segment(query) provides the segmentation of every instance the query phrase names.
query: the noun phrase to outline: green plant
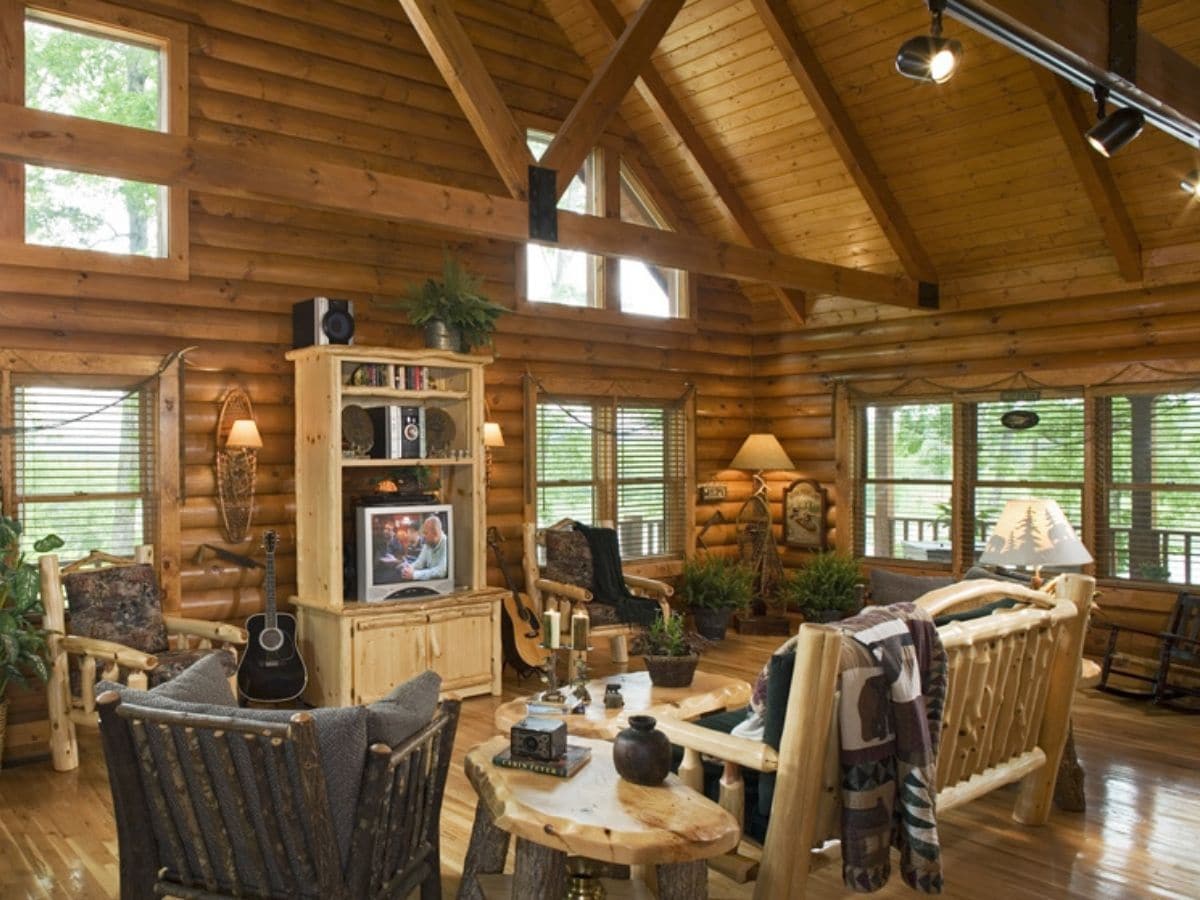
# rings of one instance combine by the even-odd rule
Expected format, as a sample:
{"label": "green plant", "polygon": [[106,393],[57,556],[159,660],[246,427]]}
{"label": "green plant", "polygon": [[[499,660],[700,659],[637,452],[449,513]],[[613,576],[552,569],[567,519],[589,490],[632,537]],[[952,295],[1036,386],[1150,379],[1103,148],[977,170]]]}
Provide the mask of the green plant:
{"label": "green plant", "polygon": [[[48,675],[46,663],[47,652],[45,631],[33,623],[33,618],[43,613],[40,597],[40,581],[37,566],[26,561],[19,548],[22,527],[16,520],[0,516],[0,699],[4,698],[8,683],[25,684],[30,673],[45,681]],[[53,551],[64,544],[56,535],[50,535],[34,543],[34,550],[40,554]]]}
{"label": "green plant", "polygon": [[710,609],[745,609],[753,599],[754,574],[748,567],[719,556],[707,555],[695,557],[685,562],[680,583],[680,595],[690,607]]}
{"label": "green plant", "polygon": [[681,657],[700,653],[709,644],[700,635],[684,631],[683,616],[679,613],[673,613],[665,619],[660,615],[642,634],[635,637],[633,643],[633,652],[640,655]]}
{"label": "green plant", "polygon": [[805,566],[793,572],[781,585],[780,592],[787,605],[802,611],[833,610],[847,611],[856,610],[861,602],[860,561],[849,554],[832,551],[814,555]]}
{"label": "green plant", "polygon": [[483,346],[491,342],[496,320],[507,311],[504,307],[489,300],[480,293],[481,279],[468,273],[455,256],[445,253],[441,280],[427,279],[423,284],[415,284],[410,287],[400,305],[406,310],[410,323],[420,326],[436,319],[460,331],[465,347]]}

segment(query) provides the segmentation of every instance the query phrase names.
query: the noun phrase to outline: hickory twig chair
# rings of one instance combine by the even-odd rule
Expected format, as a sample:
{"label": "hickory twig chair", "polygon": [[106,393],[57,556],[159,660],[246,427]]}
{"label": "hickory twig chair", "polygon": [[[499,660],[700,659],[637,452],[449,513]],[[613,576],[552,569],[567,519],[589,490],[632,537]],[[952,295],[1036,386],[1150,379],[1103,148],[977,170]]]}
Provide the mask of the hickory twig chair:
{"label": "hickory twig chair", "polygon": [[[1096,627],[1109,629],[1110,633],[1102,665],[1098,689],[1125,697],[1143,698],[1187,712],[1200,712],[1200,703],[1186,704],[1178,703],[1180,697],[1200,698],[1200,595],[1182,592],[1177,597],[1166,631],[1156,632],[1110,623],[1097,623]],[[1122,633],[1137,635],[1153,640],[1153,651],[1146,655],[1118,650],[1118,639]],[[1128,689],[1109,682],[1114,675],[1149,683],[1148,690]]]}
{"label": "hickory twig chair", "polygon": [[[558,609],[568,618],[575,610],[584,609],[589,613],[591,637],[607,637],[610,642],[611,658],[615,663],[628,661],[627,637],[638,631],[639,626],[616,620],[612,606],[597,601],[590,587],[592,568],[584,537],[574,530],[575,521],[564,519],[541,530],[533,523],[523,524],[523,569],[527,593],[539,614],[547,609]],[[621,572],[625,587],[632,593],[658,604],[659,611],[665,619],[670,616],[669,598],[673,595],[673,588],[665,582]],[[554,577],[556,570],[551,563],[552,543],[559,537],[564,545],[573,544],[579,555],[588,555],[581,570],[568,564],[558,568],[566,573],[559,579]],[[545,573],[539,563],[539,549],[545,553],[548,565]]]}
{"label": "hickory twig chair", "polygon": [[[236,646],[245,645],[247,633],[239,627],[221,623],[162,615],[157,580],[152,567],[153,548],[143,545],[136,548],[132,559],[94,550],[81,559],[62,566],[54,553],[41,556],[39,562],[42,600],[45,609],[44,626],[49,631],[50,671],[47,686],[47,696],[52,764],[57,771],[73,770],[79,765],[76,725],[97,726],[95,688],[98,670],[101,678],[143,689],[169,679],[207,652],[224,651],[230,653],[229,675],[236,670]],[[92,598],[96,604],[85,613],[82,607],[82,587],[72,604],[75,620],[90,619],[105,636],[122,638],[117,640],[71,633],[67,584],[75,577],[95,579],[100,571],[108,586],[96,583],[97,594],[109,589],[124,596],[115,597],[116,608],[104,607],[105,597]],[[129,578],[115,578],[112,569],[119,569]]]}
{"label": "hickory twig chair", "polygon": [[[1020,601],[1018,606],[975,619],[942,625],[938,632],[947,654],[948,678],[936,778],[938,815],[1017,780],[1021,782],[1013,817],[1024,825],[1042,825],[1047,819],[1066,737],[1094,584],[1090,576],[1063,575],[1055,582],[1055,595],[1007,583],[985,580],[967,581],[931,592],[917,601],[931,616],[970,609],[1007,596]],[[757,870],[757,882],[746,890],[757,900],[802,899],[810,869],[830,861],[824,853],[797,852],[798,848],[820,848],[839,835],[840,774],[838,766],[839,739],[836,710],[842,635],[835,627],[805,624],[800,630],[779,748],[675,720],[660,720],[659,727],[686,752],[678,774],[689,785],[702,790],[701,753],[725,761],[720,803],[742,820],[742,766],[776,775],[774,795],[759,864],[747,858],[717,861],[713,867],[747,877]]]}

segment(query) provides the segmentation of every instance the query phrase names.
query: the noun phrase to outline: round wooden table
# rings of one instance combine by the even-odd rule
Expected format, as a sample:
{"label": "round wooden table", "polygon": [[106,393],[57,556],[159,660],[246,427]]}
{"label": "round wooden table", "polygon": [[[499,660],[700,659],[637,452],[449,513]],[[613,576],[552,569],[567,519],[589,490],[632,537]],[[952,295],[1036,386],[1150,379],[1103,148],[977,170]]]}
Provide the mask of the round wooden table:
{"label": "round wooden table", "polygon": [[[566,720],[569,734],[596,738],[611,739],[624,728],[630,715],[641,714],[687,720],[712,712],[744,706],[749,703],[752,687],[743,680],[697,670],[691,686],[681,688],[653,687],[645,670],[618,674],[590,681],[587,686],[592,699],[582,714],[565,714],[529,709],[529,704],[534,701],[532,696],[511,701],[498,707],[494,719],[497,730],[507,734],[512,726],[528,715],[547,716]],[[605,687],[612,683],[620,683],[625,705],[621,708],[607,709],[604,705]],[[562,689],[570,696],[568,686]]]}
{"label": "round wooden table", "polygon": [[638,786],[619,777],[613,767],[611,742],[574,736],[568,743],[590,747],[592,759],[569,779],[494,765],[492,757],[509,746],[508,736],[497,736],[471,750],[465,758],[465,771],[479,798],[458,897],[462,900],[484,898],[477,876],[502,871],[511,836],[518,838],[511,896],[515,898],[560,898],[567,892],[567,856],[623,866],[654,866],[660,900],[702,900],[707,897],[707,874],[704,860],[735,848],[741,836],[740,825],[729,812],[687,787],[671,774],[660,787]]}

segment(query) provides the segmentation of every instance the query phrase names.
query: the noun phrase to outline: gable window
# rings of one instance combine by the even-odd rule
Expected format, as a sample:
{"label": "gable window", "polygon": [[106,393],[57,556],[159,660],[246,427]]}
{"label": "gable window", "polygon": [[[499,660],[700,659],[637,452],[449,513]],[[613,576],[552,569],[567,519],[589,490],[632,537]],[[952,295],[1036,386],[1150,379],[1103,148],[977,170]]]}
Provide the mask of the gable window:
{"label": "gable window", "polygon": [[[530,302],[615,310],[660,318],[682,318],[688,314],[685,272],[623,257],[607,268],[602,257],[583,252],[530,243],[525,250],[525,297]],[[589,155],[557,204],[559,209],[582,214],[602,216],[610,209],[624,221],[669,231],[668,222],[632,171],[623,163],[619,164],[619,194],[607,199],[603,188],[602,155],[594,152]],[[527,143],[535,159],[540,160],[554,139],[552,134],[531,129],[527,131]],[[604,154],[603,158],[615,160],[617,154]]]}
{"label": "gable window", "polygon": [[[166,19],[93,0],[65,0],[51,8],[17,3],[6,5],[0,16],[21,16],[24,66],[7,77],[22,79],[22,85],[0,85],[0,95],[23,97],[26,108],[119,127],[123,160],[137,159],[137,150],[153,133],[187,134],[186,27]],[[11,238],[0,243],[3,261],[46,266],[81,266],[94,270],[186,278],[187,246],[186,193],[124,170],[111,172],[113,157],[78,158],[78,166],[4,163],[7,220],[0,224],[0,233]]]}
{"label": "gable window", "polygon": [[566,517],[588,524],[616,523],[623,558],[631,560],[683,556],[688,529],[689,470],[688,411],[691,397],[669,402],[630,398],[549,395],[537,392],[534,416],[534,513],[539,528],[549,526]]}

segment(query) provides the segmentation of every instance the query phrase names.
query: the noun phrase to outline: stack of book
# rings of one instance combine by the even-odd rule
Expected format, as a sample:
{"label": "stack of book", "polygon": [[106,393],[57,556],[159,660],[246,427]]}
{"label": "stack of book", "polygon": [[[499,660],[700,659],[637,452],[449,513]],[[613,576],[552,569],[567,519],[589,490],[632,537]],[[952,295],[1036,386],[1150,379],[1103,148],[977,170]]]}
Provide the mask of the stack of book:
{"label": "stack of book", "polygon": [[511,748],[506,748],[494,756],[493,763],[499,766],[526,770],[563,778],[571,777],[590,760],[591,748],[568,744],[565,753],[561,758],[552,760],[522,756],[512,752]]}

